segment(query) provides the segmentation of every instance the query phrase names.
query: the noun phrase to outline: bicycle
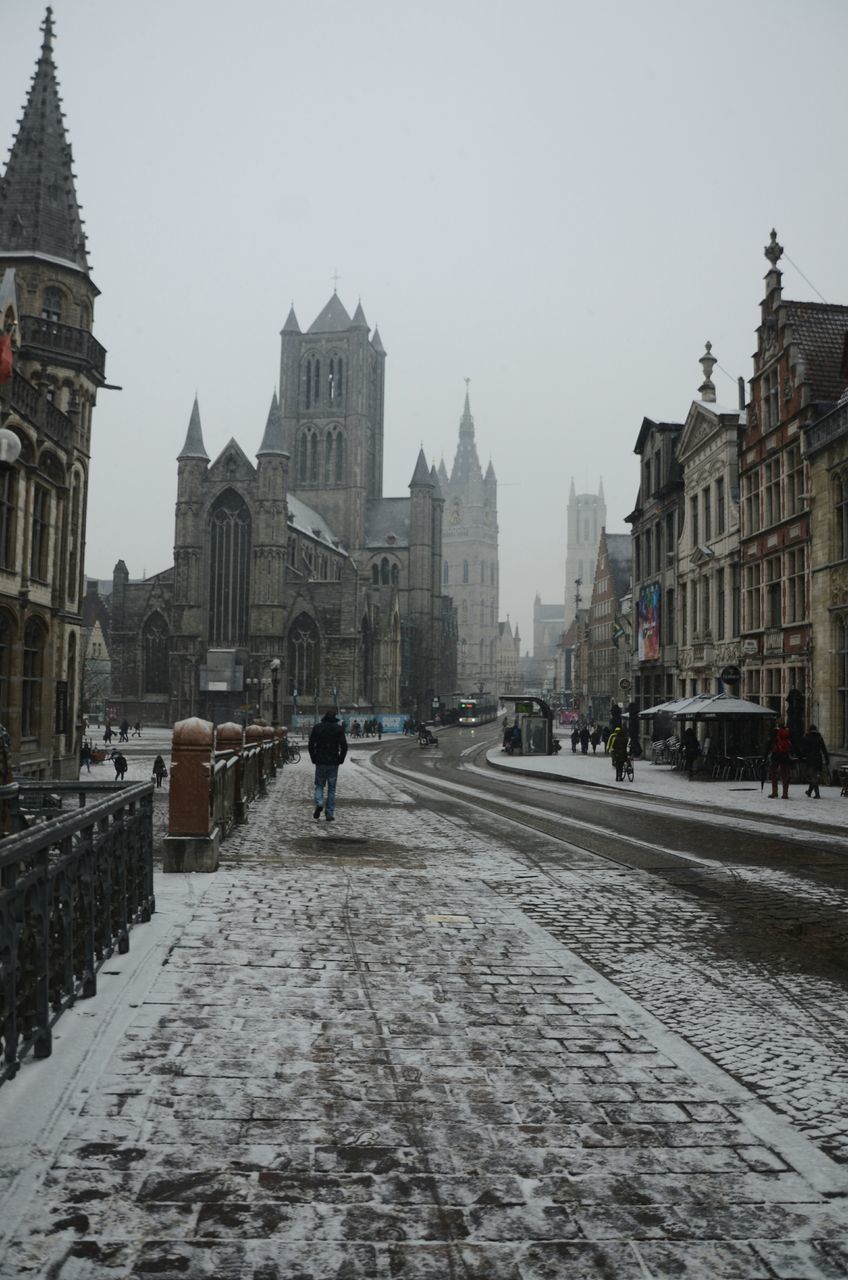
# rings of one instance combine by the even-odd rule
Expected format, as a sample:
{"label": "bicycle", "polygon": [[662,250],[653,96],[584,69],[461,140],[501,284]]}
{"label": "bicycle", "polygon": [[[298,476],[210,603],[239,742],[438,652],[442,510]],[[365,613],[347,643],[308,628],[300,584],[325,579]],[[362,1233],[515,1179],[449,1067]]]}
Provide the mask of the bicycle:
{"label": "bicycle", "polygon": [[295,744],[286,742],[282,762],[283,764],[292,763],[298,763],[301,758],[300,748]]}
{"label": "bicycle", "polygon": [[623,768],[623,778],[632,783],[635,779],[635,772],[632,758],[628,755],[626,758]]}

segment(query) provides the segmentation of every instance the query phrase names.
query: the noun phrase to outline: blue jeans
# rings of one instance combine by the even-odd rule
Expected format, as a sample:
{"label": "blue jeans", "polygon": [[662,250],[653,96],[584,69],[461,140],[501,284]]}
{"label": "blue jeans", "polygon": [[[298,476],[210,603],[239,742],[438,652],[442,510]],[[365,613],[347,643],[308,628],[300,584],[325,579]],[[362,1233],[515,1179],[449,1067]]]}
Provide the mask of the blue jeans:
{"label": "blue jeans", "polygon": [[327,796],[325,808],[325,816],[330,817],[334,816],[336,790],[338,770],[338,765],[323,765],[319,764],[315,766],[314,787],[314,802],[316,806],[324,805],[324,788],[326,784]]}

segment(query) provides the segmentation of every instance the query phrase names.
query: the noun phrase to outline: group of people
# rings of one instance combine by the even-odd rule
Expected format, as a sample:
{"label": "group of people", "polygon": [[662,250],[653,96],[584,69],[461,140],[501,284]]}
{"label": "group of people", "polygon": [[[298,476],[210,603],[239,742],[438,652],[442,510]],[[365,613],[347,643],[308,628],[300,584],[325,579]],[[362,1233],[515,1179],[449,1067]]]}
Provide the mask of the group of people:
{"label": "group of people", "polygon": [[[382,721],[375,719],[367,719],[362,724],[357,720],[353,721],[350,728],[351,737],[355,738],[376,736],[380,741],[383,734],[383,726]],[[342,727],[344,730],[344,722],[342,722]]]}
{"label": "group of people", "polygon": [[[118,727],[118,742],[129,742],[131,727],[129,721],[125,718]],[[108,745],[114,736],[114,731],[108,718],[105,723],[103,738],[104,743]],[[132,736],[141,738],[141,723],[137,720],[132,727]]]}
{"label": "group of people", "polygon": [[[766,757],[769,767],[769,778],[771,785],[770,798],[778,798],[778,783],[781,787],[780,798],[789,799],[790,770],[793,748],[790,731],[784,720],[779,720],[768,741]],[[829,771],[829,753],[822,737],[815,724],[811,724],[799,745],[799,757],[803,763],[807,784],[805,795],[809,798],[821,799],[820,784]]]}
{"label": "group of people", "polygon": [[572,752],[576,754],[579,747],[582,754],[587,754],[590,744],[594,755],[599,745],[603,743],[605,751],[608,739],[612,731],[610,727],[606,725],[602,727],[597,724],[590,725],[586,723],[580,725],[576,721],[572,728],[571,738]]}

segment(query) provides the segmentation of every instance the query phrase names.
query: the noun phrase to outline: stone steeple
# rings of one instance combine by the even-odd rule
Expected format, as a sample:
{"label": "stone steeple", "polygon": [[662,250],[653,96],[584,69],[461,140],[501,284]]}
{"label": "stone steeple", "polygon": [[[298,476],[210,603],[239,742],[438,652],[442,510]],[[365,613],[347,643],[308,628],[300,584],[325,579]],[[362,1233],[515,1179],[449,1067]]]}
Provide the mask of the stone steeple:
{"label": "stone steeple", "polygon": [[468,380],[466,380],[466,390],[463,413],[460,420],[458,445],[450,478],[450,485],[466,485],[482,479],[482,471],[477,452],[474,430],[474,421],[470,408],[470,398],[468,388]]}
{"label": "stone steeple", "polygon": [[275,390],[273,394],[262,442],[256,456],[267,454],[287,454],[284,441],[282,416],[277,395]]}
{"label": "stone steeple", "polygon": [[192,458],[204,460],[208,463],[209,458],[204,446],[199,409],[198,398],[195,396],[185,441],[182,449],[178,457],[178,461]]}
{"label": "stone steeple", "polygon": [[89,270],[83,225],[76,196],[71,149],[67,139],[53,56],[53,10],[48,6],[43,26],[43,40],[39,58],[5,172],[0,182],[0,249],[4,256],[45,257],[73,267],[88,275]]}

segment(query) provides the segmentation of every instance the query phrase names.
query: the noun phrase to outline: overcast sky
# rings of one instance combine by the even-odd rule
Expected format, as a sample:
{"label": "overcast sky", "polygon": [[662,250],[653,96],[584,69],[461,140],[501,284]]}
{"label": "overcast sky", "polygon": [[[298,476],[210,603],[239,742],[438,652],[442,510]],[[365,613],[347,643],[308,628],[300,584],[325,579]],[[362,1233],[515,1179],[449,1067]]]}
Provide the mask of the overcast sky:
{"label": "overcast sky", "polygon": [[[499,481],[501,614],[519,621],[526,649],[535,591],[551,604],[564,598],[565,500],[572,475],[579,491],[594,491],[603,476],[610,531],[623,531],[639,485],[633,447],[643,415],[681,421],[698,389],[705,338],[729,376],[750,375],[769,228],[785,246],[784,295],[815,300],[848,303],[848,256],[845,245],[848,6],[843,0],[563,1],[261,0],[54,0],[55,52],[98,300],[94,332],[108,350],[107,376],[122,392],[102,392],[95,413],[86,570],[106,578],[120,556],[138,578],[172,564],[176,463],[196,391],[211,457],[234,435],[251,457],[258,447],[278,373],[279,333],[291,301],[305,329],[337,288],[351,314],[358,298],[387,348],[385,493],[405,493],[420,445],[451,468],[467,376],[481,462],[492,458]],[[43,4],[4,5],[0,112],[3,164],[38,55]],[[717,368],[718,399],[735,404],[735,384]]]}

